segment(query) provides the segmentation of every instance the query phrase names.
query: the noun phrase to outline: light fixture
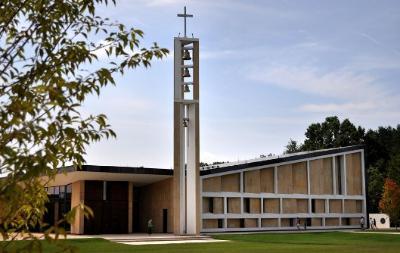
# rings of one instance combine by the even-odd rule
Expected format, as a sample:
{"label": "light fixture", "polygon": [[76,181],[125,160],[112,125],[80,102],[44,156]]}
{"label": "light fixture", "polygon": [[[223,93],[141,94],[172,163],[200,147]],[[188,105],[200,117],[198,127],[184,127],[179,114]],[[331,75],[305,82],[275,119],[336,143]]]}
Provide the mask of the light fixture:
{"label": "light fixture", "polygon": [[188,84],[185,84],[184,87],[184,92],[190,92],[190,89]]}
{"label": "light fixture", "polygon": [[186,77],[190,77],[191,76],[188,68],[184,68],[184,71],[182,76],[185,78]]}
{"label": "light fixture", "polygon": [[183,127],[188,127],[189,118],[183,118]]}
{"label": "light fixture", "polygon": [[191,58],[189,50],[185,49],[184,52],[182,59],[185,60],[191,60]]}

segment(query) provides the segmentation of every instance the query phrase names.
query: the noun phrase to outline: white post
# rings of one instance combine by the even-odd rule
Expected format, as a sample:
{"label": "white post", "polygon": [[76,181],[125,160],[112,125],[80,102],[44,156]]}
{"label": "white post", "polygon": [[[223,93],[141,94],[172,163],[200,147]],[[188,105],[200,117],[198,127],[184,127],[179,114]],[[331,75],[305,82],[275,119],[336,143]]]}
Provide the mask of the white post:
{"label": "white post", "polygon": [[347,171],[346,158],[346,154],[344,154],[343,157],[343,173],[342,178],[344,187],[343,191],[343,195],[347,196]]}
{"label": "white post", "polygon": [[362,150],[361,153],[361,161],[362,179],[362,186],[363,204],[363,210],[364,218],[367,222],[367,218],[368,219],[370,218],[365,216],[367,216],[367,207],[366,198],[366,190],[365,173],[365,167],[364,154],[364,150]]}
{"label": "white post", "polygon": [[188,145],[187,154],[187,190],[186,207],[187,215],[186,219],[187,227],[187,234],[196,234],[197,228],[197,196],[197,184],[196,156],[196,130],[195,128],[196,124],[195,109],[195,105],[188,105],[188,116],[189,120],[187,130]]}
{"label": "white post", "polygon": [[333,195],[337,195],[337,189],[336,185],[337,187],[336,176],[336,158],[334,155],[332,158],[332,166],[333,182]]}
{"label": "white post", "polygon": [[310,194],[310,162],[311,161],[307,160],[307,190],[309,196]]}

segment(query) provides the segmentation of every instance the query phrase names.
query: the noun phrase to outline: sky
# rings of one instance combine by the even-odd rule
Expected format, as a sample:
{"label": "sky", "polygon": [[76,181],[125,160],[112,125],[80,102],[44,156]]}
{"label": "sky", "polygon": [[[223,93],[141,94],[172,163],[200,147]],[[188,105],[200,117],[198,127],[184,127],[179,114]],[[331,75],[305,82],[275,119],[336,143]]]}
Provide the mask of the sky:
{"label": "sky", "polygon": [[202,162],[246,160],[272,153],[278,155],[283,152],[289,139],[303,141],[306,128],[312,123],[321,122],[328,116],[338,115],[341,120],[348,118],[355,124],[368,129],[375,129],[379,126],[397,126],[400,121],[400,1],[370,0],[316,1],[306,0],[287,1],[215,0],[135,0],[117,0],[117,6],[100,7],[97,14],[142,30],[146,33],[141,45],[148,46],[154,41],[172,52],[166,59],[154,61],[150,69],[138,68],[116,78],[117,86],[104,88],[100,97],[90,97],[82,109],[88,113],[105,113],[118,138],[105,140],[88,147],[86,158],[87,164],[123,166],[136,166],[172,168],[173,155],[173,38],[183,31],[183,20],[175,15],[183,12],[183,6],[187,5],[187,11],[195,17],[188,20],[188,33],[200,39],[200,158]]}

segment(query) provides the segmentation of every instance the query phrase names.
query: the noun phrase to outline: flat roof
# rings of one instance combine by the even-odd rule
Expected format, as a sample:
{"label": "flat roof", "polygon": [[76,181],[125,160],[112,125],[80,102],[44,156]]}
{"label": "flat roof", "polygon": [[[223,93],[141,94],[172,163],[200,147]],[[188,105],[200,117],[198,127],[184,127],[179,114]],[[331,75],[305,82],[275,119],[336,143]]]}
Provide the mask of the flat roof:
{"label": "flat roof", "polygon": [[288,154],[277,156],[273,156],[248,160],[233,162],[226,163],[201,167],[200,175],[202,176],[207,175],[226,172],[231,171],[240,170],[253,167],[272,165],[274,164],[293,161],[322,156],[351,151],[364,149],[364,145],[354,145],[352,146],[342,147],[312,151],[308,151]]}
{"label": "flat roof", "polygon": [[59,172],[69,172],[80,171],[93,172],[116,173],[138,174],[169,175],[173,176],[173,170],[171,169],[152,168],[146,167],[137,167],[115,166],[111,166],[89,165],[83,165],[78,169],[73,166],[69,166],[62,168],[59,169]]}

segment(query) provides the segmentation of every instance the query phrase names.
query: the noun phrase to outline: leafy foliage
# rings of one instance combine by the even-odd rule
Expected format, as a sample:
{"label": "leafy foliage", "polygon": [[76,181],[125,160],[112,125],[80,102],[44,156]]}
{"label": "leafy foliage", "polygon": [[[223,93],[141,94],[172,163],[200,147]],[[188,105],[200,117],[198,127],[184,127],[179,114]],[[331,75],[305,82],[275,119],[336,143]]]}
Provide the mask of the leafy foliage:
{"label": "leafy foliage", "polygon": [[385,213],[389,214],[390,218],[391,218],[391,222],[397,226],[399,225],[400,217],[400,188],[399,186],[394,180],[390,179],[386,179],[385,181],[383,194],[381,199],[379,203],[379,207],[382,212]]}
{"label": "leafy foliage", "polygon": [[[140,66],[149,67],[154,58],[162,58],[168,53],[167,49],[161,48],[155,43],[149,48],[140,47],[143,32],[139,29],[129,28],[120,23],[96,16],[96,7],[101,4],[108,4],[108,0],[68,0],[64,1],[46,0],[1,0],[0,5],[0,169],[7,177],[0,181],[0,231],[3,238],[13,239],[19,236],[32,238],[31,228],[44,226],[41,222],[45,209],[44,205],[48,200],[44,188],[46,182],[38,178],[45,176],[49,181],[57,173],[57,169],[68,163],[78,167],[84,163],[85,150],[89,143],[116,136],[107,122],[107,118],[104,114],[84,116],[80,114],[79,109],[88,96],[100,94],[101,88],[110,85],[115,85],[114,76]],[[46,231],[45,238],[51,232],[62,233],[57,226]],[[27,250],[38,250],[33,241]],[[70,222],[73,216],[67,213],[65,219]],[[106,55],[105,59],[98,57],[102,52]],[[72,210],[72,214],[79,208],[84,208],[80,205]],[[1,252],[7,252],[6,248],[2,247]]]}
{"label": "leafy foliage", "polygon": [[369,211],[372,212],[378,212],[379,201],[380,201],[382,195],[384,182],[384,177],[380,171],[379,171],[378,167],[371,166],[367,168],[368,181],[368,185],[367,189],[368,193],[368,197]]}
{"label": "leafy foliage", "polygon": [[288,143],[285,147],[285,149],[284,153],[287,154],[294,153],[302,151],[303,147],[303,146],[296,141],[297,140],[290,139]]}
{"label": "leafy foliage", "polygon": [[353,145],[362,143],[365,130],[360,127],[356,127],[347,119],[343,120],[341,123],[337,116],[327,117],[323,123],[314,123],[309,126],[305,134],[306,138],[303,145],[302,150],[314,150],[326,148],[330,148]]}

